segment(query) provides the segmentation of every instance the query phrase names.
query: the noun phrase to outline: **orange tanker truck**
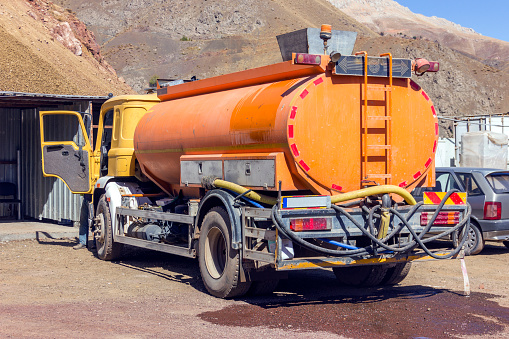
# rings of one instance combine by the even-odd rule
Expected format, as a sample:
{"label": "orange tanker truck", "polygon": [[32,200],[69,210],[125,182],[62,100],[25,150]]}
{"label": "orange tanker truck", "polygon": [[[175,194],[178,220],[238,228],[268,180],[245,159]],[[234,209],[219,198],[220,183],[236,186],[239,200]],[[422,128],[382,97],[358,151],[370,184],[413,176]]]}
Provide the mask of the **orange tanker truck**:
{"label": "orange tanker truck", "polygon": [[[93,150],[86,129],[88,117],[77,112],[47,111],[40,113],[44,175],[62,178],[72,192],[86,195],[83,219],[89,219],[99,258],[105,260],[117,259],[124,244],[198,259],[202,280],[211,295],[223,298],[271,292],[288,271],[331,267],[340,283],[361,286],[398,283],[405,278],[413,261],[456,257],[462,248],[468,233],[469,206],[458,192],[436,193],[441,199],[417,203],[409,193],[416,186],[434,187],[434,162],[438,138],[437,112],[425,91],[411,79],[412,73],[437,72],[439,64],[421,59],[414,60],[393,58],[389,53],[374,57],[362,52],[351,55],[355,33],[333,31],[326,24],[320,29],[307,29],[278,37],[285,62],[197,81],[158,81],[157,94],[117,96],[106,101],[101,108]],[[427,249],[429,241],[454,235],[459,239],[453,248]],[[48,127],[62,122],[77,129],[66,138],[50,134]]]}

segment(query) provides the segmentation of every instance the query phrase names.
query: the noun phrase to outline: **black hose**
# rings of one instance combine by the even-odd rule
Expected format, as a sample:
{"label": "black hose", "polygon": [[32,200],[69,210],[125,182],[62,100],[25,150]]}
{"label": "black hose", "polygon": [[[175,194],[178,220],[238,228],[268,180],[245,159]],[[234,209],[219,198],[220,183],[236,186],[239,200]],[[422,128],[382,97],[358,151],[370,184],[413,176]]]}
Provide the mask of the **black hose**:
{"label": "black hose", "polygon": [[272,209],[271,217],[279,232],[283,234],[287,238],[300,245],[311,250],[327,255],[338,256],[365,254],[370,252],[365,248],[354,250],[334,250],[321,247],[310,243],[300,238],[293,235],[291,231],[286,229],[286,227],[277,212],[278,206],[274,205]]}
{"label": "black hose", "polygon": [[[343,207],[332,205],[333,209],[347,218],[366,236],[375,244],[355,250],[334,250],[321,247],[310,243],[294,235],[292,231],[288,229],[279,215],[277,205],[273,205],[271,216],[274,223],[279,231],[283,236],[304,247],[322,254],[336,256],[361,255],[375,252],[376,246],[383,248],[389,251],[401,253],[409,252],[418,246],[422,248],[426,254],[437,259],[446,259],[458,254],[467,239],[469,224],[464,227],[463,226],[470,220],[471,208],[467,203],[467,210],[461,222],[448,230],[424,240],[422,239],[430,230],[449,196],[458,190],[450,190],[445,196],[437,207],[435,212],[424,229],[418,235],[409,223],[409,221],[423,203],[421,202],[413,206],[404,216],[393,207],[388,210],[401,220],[400,225],[392,230],[387,236],[382,239],[378,239],[373,235],[375,227],[373,221],[376,210],[380,209],[379,205],[368,210],[368,220],[369,232],[349,214]],[[462,228],[462,235],[460,243],[455,250],[446,255],[437,256],[426,247],[425,243],[441,238]],[[404,243],[404,247],[385,244],[405,227],[407,227],[413,240]]]}

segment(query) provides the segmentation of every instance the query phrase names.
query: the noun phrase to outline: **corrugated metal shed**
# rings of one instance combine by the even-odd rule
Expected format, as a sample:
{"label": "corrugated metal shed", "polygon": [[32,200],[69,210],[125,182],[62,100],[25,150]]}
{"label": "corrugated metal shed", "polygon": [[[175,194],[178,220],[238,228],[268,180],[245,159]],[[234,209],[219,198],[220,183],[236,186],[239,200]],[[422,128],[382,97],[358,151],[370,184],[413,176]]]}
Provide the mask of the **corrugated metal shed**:
{"label": "corrugated metal shed", "polygon": [[[42,174],[41,153],[39,123],[39,110],[69,110],[83,112],[91,108],[94,115],[99,113],[100,105],[109,97],[72,96],[9,92],[0,92],[0,154],[0,181],[17,182],[17,174],[16,165],[10,164],[2,164],[1,161],[12,161],[16,159],[16,152],[20,150],[20,171],[22,210],[22,216],[41,220],[46,219],[57,221],[79,221],[80,209],[82,197],[71,193],[65,184],[57,178],[45,178]],[[54,130],[49,132],[56,134],[65,130],[66,126],[54,126]],[[9,212],[5,206],[0,206],[0,216],[4,216]]]}

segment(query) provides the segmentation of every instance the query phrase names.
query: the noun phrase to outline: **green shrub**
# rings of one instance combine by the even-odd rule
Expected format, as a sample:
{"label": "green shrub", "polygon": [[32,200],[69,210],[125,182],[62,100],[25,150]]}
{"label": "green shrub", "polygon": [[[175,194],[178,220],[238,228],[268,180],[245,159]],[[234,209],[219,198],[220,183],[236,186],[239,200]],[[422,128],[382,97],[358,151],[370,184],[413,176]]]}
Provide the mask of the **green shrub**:
{"label": "green shrub", "polygon": [[150,78],[149,82],[149,86],[154,87],[158,86],[157,85],[158,75],[154,75]]}

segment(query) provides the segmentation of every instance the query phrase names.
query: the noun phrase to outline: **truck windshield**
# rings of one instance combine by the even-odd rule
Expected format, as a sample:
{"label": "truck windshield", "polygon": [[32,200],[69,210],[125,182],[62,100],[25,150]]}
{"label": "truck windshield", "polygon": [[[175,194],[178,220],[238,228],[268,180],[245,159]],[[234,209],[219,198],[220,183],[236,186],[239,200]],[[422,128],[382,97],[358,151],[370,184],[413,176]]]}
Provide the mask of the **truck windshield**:
{"label": "truck windshield", "polygon": [[496,173],[492,173],[494,174],[487,175],[486,178],[488,182],[491,186],[493,188],[494,192],[498,194],[503,193],[509,193],[509,173],[502,173],[498,174]]}

